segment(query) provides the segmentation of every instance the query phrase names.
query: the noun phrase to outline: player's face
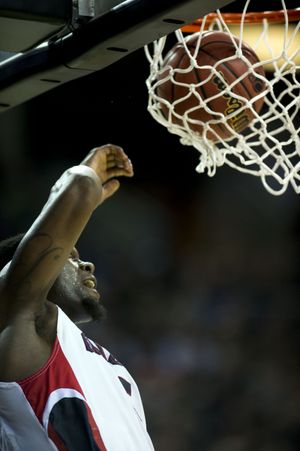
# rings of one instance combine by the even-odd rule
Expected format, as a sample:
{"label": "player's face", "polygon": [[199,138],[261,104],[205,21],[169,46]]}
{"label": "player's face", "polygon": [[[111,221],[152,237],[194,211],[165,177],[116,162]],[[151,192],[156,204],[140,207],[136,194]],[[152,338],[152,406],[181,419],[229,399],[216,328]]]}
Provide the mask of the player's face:
{"label": "player's face", "polygon": [[91,262],[82,261],[76,248],[73,249],[60,274],[49,293],[48,299],[60,306],[71,319],[76,322],[85,322],[102,318],[104,311],[103,306],[99,303],[100,295],[97,289],[97,281],[94,275],[95,267]]}

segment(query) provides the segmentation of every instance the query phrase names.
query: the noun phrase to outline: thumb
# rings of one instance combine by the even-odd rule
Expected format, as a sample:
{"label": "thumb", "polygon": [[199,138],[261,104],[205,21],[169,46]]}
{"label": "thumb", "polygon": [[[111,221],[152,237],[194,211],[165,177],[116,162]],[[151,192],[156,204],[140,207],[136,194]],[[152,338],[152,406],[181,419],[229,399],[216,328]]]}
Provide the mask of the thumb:
{"label": "thumb", "polygon": [[110,197],[118,190],[120,186],[120,182],[116,179],[111,179],[104,184],[102,188],[103,192],[103,200],[104,200]]}

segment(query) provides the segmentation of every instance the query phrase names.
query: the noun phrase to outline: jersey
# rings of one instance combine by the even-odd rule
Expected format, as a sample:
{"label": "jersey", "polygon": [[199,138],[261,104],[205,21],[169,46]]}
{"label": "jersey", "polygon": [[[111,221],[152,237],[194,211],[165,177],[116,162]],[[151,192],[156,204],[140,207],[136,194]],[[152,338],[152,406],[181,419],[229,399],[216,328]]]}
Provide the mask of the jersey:
{"label": "jersey", "polygon": [[137,385],[127,370],[104,348],[86,336],[67,316],[58,306],[57,336],[50,357],[42,368],[34,374],[18,382],[0,382],[0,451],[118,451],[154,451],[153,446],[147,430],[143,406]]}

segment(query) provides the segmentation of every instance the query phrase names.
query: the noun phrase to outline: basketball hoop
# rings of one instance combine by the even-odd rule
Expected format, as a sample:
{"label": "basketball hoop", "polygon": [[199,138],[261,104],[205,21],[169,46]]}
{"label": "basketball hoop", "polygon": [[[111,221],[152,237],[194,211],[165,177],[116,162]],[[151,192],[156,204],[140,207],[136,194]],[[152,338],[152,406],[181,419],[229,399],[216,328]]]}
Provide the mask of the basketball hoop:
{"label": "basketball hoop", "polygon": [[[279,11],[249,12],[250,0],[246,0],[242,13],[223,13],[219,10],[204,17],[170,35],[164,37],[145,47],[145,53],[150,64],[150,72],[146,82],[148,93],[148,110],[154,119],[174,134],[179,135],[181,144],[195,147],[200,152],[200,161],[195,170],[200,173],[206,172],[211,177],[215,175],[217,168],[225,164],[238,171],[260,177],[265,189],[273,195],[281,195],[291,186],[298,195],[300,191],[300,21],[300,8],[287,10],[285,1],[281,0],[282,7]],[[228,116],[218,113],[214,119],[205,123],[199,121],[201,133],[188,125],[186,119],[190,111],[185,112],[180,121],[172,120],[175,105],[158,95],[162,83],[168,81],[177,84],[174,74],[177,69],[173,68],[164,76],[164,60],[170,40],[175,41],[185,48],[190,61],[190,70],[208,70],[208,65],[202,66],[188,48],[187,41],[191,34],[197,39],[196,48],[200,48],[203,37],[208,30],[227,32],[234,42],[237,36],[243,42],[249,45],[259,56],[260,63],[249,67],[248,76],[260,65],[264,69],[265,77],[259,76],[264,82],[264,92],[256,96],[260,100],[264,95],[264,106],[258,115],[254,108],[256,97],[243,99],[235,93],[234,87],[237,83],[228,83],[222,77],[222,90],[219,96],[229,96],[240,101],[240,109]],[[230,129],[231,136],[225,139],[218,136],[211,140],[212,132],[217,135],[213,123],[228,127],[228,119],[246,110],[252,110],[254,119],[245,130],[239,133],[235,129]],[[216,96],[204,100],[200,99],[202,109],[207,108]],[[241,45],[236,45],[236,56],[245,59]],[[220,76],[216,69],[218,65],[212,65],[210,69],[213,77]],[[217,64],[227,63],[231,57],[219,60]],[[166,105],[173,114],[165,114]]]}

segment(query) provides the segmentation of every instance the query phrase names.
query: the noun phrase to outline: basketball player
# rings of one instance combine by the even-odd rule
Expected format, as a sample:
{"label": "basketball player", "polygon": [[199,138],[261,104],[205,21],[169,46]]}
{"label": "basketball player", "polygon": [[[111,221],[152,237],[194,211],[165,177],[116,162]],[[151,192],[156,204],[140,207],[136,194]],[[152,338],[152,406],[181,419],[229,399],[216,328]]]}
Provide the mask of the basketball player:
{"label": "basketball player", "polygon": [[102,315],[93,263],[81,261],[75,245],[95,209],[118,190],[119,182],[116,177],[133,175],[133,166],[121,147],[113,145],[105,145],[91,151],[80,165],[69,168],[52,187],[49,198],[41,212],[27,233],[0,244],[0,261],[4,267],[0,274],[0,447],[1,451],[46,451],[50,450],[87,451],[145,451],[154,450],[146,428],[144,412],[137,386],[127,370],[104,348],[84,335],[75,323],[82,323],[97,319]]}

